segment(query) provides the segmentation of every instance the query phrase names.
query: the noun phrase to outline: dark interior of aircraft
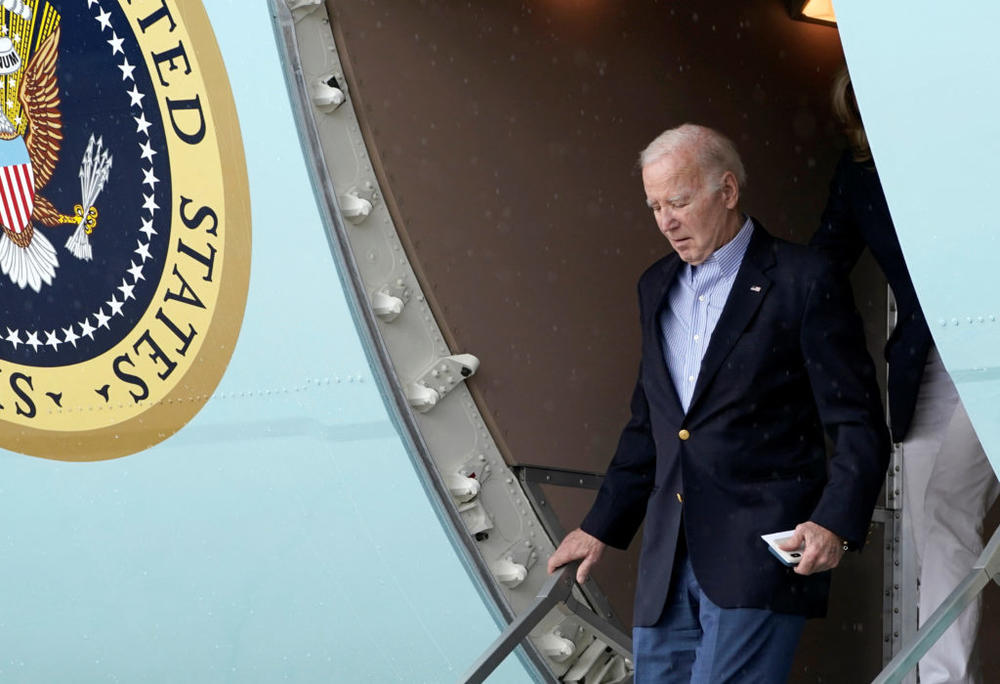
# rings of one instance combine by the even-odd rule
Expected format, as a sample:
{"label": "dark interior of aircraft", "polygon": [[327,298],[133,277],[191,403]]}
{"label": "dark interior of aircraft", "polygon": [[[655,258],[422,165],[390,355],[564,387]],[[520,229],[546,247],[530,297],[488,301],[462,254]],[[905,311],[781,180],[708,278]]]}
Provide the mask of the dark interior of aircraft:
{"label": "dark interior of aircraft", "polygon": [[[643,269],[670,250],[645,205],[637,163],[638,152],[661,131],[689,120],[716,128],[734,139],[750,177],[742,196],[743,208],[779,237],[805,243],[817,228],[836,161],[845,143],[829,105],[830,83],[845,60],[836,27],[794,20],[782,0],[712,3],[693,0],[500,0],[493,2],[434,0],[326,0],[358,115],[389,207],[451,349],[475,354],[483,363],[469,387],[508,463],[603,473],[626,419],[640,351],[635,284]],[[868,682],[883,666],[885,569],[882,528],[875,525],[867,547],[835,570],[829,616],[809,623],[793,669],[792,682]],[[886,335],[887,289],[874,261],[866,256],[853,274],[856,300],[884,386],[882,347]],[[609,551],[594,574],[622,625],[630,626],[638,543],[625,552]],[[565,531],[576,527],[593,500],[594,490],[546,486],[545,497]],[[982,643],[1000,639],[1000,595],[994,585],[986,590]],[[984,649],[984,670],[1000,683],[1000,652]],[[996,510],[985,525],[990,533],[999,523]]]}

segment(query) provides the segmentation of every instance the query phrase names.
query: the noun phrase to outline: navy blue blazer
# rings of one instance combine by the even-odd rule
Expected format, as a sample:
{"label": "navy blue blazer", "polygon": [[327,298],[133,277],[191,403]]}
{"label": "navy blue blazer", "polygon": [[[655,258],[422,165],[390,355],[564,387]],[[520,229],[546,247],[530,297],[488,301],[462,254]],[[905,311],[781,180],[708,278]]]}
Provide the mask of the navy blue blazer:
{"label": "navy blue blazer", "polygon": [[[820,253],[772,237],[755,221],[754,234],[707,349],[687,414],[682,409],[664,362],[659,320],[681,260],[672,253],[645,271],[638,284],[642,341],[640,369],[631,404],[631,414],[594,504],[580,527],[612,547],[625,548],[645,518],[634,613],[636,626],[655,625],[666,601],[681,525],[695,576],[708,597],[723,608],[749,607],[810,616],[825,614],[829,572],[801,578],[776,560],[759,536],[812,520],[857,545],[863,544],[888,461],[889,445],[874,372],[849,286]],[[834,444],[828,464],[823,428]]]}
{"label": "navy blue blazer", "polygon": [[895,296],[897,308],[897,323],[885,346],[885,357],[889,364],[888,376],[889,416],[893,439],[898,442],[903,440],[909,429],[928,352],[932,344],[932,336],[925,320],[903,256],[877,172],[872,164],[853,161],[849,151],[845,151],[838,163],[831,185],[828,201],[822,216],[820,227],[809,244],[827,254],[846,276],[850,272],[867,245],[883,272]]}

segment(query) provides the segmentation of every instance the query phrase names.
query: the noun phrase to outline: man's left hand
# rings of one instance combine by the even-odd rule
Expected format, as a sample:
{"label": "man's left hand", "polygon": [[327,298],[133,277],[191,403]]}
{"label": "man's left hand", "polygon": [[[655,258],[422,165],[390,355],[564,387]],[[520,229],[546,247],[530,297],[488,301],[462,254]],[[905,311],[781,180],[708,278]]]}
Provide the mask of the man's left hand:
{"label": "man's left hand", "polygon": [[784,543],[779,545],[783,550],[793,551],[805,544],[801,559],[794,571],[801,575],[807,575],[828,570],[837,567],[844,553],[843,544],[839,536],[827,529],[811,521],[807,521],[798,525],[794,530],[795,534]]}

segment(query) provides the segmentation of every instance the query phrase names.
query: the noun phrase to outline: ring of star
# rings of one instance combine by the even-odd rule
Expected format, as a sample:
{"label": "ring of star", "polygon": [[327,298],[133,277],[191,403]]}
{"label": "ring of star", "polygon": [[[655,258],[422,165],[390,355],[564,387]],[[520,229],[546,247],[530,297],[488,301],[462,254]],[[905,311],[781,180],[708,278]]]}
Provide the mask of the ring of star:
{"label": "ring of star", "polygon": [[[142,193],[144,201],[142,207],[149,216],[142,219],[142,225],[138,230],[146,239],[137,238],[137,246],[132,252],[137,256],[130,261],[130,267],[124,270],[121,284],[115,288],[121,291],[121,302],[116,293],[96,311],[87,316],[80,322],[72,323],[66,328],[58,327],[52,330],[24,330],[27,339],[21,339],[21,331],[4,326],[7,332],[0,331],[0,339],[10,343],[16,350],[21,343],[36,353],[39,347],[50,346],[57,351],[60,344],[71,344],[75,349],[77,340],[88,336],[91,340],[101,328],[111,330],[109,322],[114,316],[123,316],[123,307],[131,300],[135,300],[133,292],[140,280],[144,280],[143,269],[147,260],[156,258],[149,252],[152,236],[159,232],[153,227],[155,211],[160,208],[155,201],[155,187],[159,180],[154,172],[160,162],[153,162],[153,157],[159,153],[152,148],[149,134],[150,122],[145,119],[142,101],[147,95],[139,91],[132,72],[137,67],[129,63],[122,47],[125,39],[118,37],[111,22],[111,15],[101,7],[99,0],[87,0],[89,8],[96,4],[99,12],[93,19],[100,24],[102,37],[107,30],[111,30],[111,39],[106,40],[111,50],[113,61],[120,52],[122,61],[118,66],[122,73],[123,84],[132,81],[132,89],[124,91],[130,100],[130,110],[137,106],[140,116],[134,117],[137,127],[137,134],[145,137],[145,143],[140,143],[140,160],[148,161],[150,168],[143,170],[143,185],[150,185],[150,194]],[[73,326],[79,326],[80,334],[76,334]],[[91,317],[96,321],[96,327],[90,324]],[[131,276],[131,285],[127,276]],[[105,313],[106,306],[110,313]]]}

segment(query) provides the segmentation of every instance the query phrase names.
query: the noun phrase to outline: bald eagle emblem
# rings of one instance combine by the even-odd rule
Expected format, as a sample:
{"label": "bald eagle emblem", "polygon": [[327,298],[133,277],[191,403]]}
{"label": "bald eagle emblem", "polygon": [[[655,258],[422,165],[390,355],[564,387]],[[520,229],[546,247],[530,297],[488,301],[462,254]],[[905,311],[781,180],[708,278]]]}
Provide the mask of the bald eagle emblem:
{"label": "bald eagle emblem", "polygon": [[[94,204],[108,177],[113,159],[103,145],[103,141],[92,136],[84,154],[79,174],[82,198],[72,215],[63,214],[41,193],[51,178],[59,160],[63,138],[59,91],[56,73],[60,29],[57,25],[31,57],[19,78],[14,75],[21,67],[10,38],[0,36],[0,72],[16,84],[17,99],[26,122],[23,136],[7,116],[7,109],[12,103],[8,99],[5,107],[0,107],[0,225],[4,234],[0,237],[0,272],[21,289],[28,287],[39,293],[44,285],[52,285],[59,263],[57,250],[35,224],[52,228],[70,225],[77,226],[65,243],[65,247],[73,257],[87,261],[93,259],[89,237],[97,224],[98,212]],[[23,123],[19,114],[15,120],[18,125]],[[0,31],[7,33],[5,25]]]}

